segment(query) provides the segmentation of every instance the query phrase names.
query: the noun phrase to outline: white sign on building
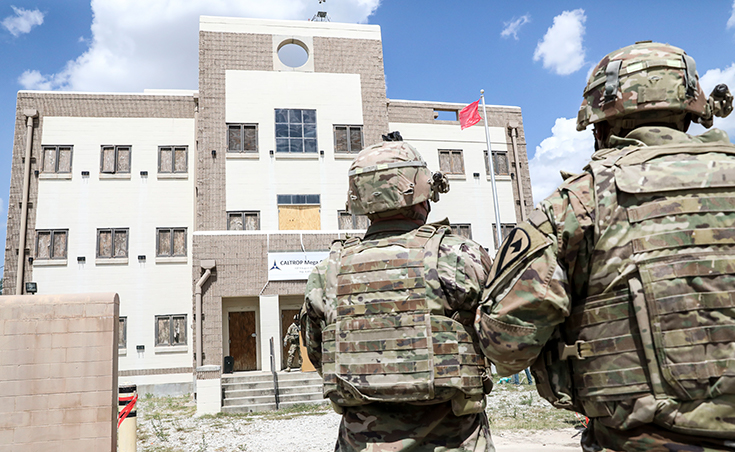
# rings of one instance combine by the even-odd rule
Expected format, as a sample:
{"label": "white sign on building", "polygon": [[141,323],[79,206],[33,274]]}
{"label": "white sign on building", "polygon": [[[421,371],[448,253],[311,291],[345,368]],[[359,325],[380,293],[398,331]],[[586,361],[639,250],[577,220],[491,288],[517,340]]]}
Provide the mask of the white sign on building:
{"label": "white sign on building", "polygon": [[297,280],[306,280],[311,272],[314,266],[328,257],[330,251],[314,251],[310,252],[280,252],[268,253],[268,281]]}

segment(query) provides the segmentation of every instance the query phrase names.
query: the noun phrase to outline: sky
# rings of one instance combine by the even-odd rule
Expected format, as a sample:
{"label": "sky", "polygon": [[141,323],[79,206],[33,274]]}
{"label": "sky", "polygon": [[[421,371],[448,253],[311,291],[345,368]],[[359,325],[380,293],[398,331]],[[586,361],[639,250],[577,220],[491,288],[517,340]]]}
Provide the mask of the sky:
{"label": "sky", "polygon": [[[454,2],[431,0],[328,0],[324,3],[311,0],[1,0],[0,5],[0,216],[0,240],[4,244],[17,92],[28,89],[94,92],[141,92],[145,89],[197,89],[198,19],[200,15],[303,20],[311,18],[319,10],[326,10],[333,22],[378,24],[381,28],[388,98],[394,99],[470,103],[478,99],[483,88],[487,104],[519,106],[522,110],[529,165],[535,203],[545,198],[561,181],[559,170],[580,172],[594,150],[591,131],[576,132],[575,120],[589,72],[607,53],[642,40],[665,42],[684,49],[696,60],[701,83],[707,95],[717,83],[726,83],[735,90],[735,0],[696,2],[677,0],[662,1],[618,0],[612,9],[610,2],[529,0],[520,2],[473,0]],[[735,137],[735,113],[726,119],[715,118],[715,125]],[[703,133],[702,126],[692,126],[690,133]]]}

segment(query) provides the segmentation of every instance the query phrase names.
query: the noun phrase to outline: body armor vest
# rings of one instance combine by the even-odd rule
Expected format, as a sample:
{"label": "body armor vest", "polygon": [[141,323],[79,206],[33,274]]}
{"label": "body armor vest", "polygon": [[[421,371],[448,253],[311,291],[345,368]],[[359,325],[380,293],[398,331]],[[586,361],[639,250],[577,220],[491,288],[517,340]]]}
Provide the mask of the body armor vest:
{"label": "body armor vest", "polygon": [[596,202],[595,221],[595,246],[592,257],[587,298],[575,304],[563,328],[557,329],[558,363],[545,362],[556,390],[567,395],[567,400],[553,400],[566,408],[578,410],[614,428],[625,429],[652,422],[679,433],[735,439],[735,345],[735,145],[714,143],[710,144],[684,144],[604,150],[594,156],[589,168],[594,176]]}
{"label": "body armor vest", "polygon": [[437,273],[438,246],[449,227],[424,226],[411,232],[391,237],[364,241],[353,237],[343,244],[336,242],[331,249],[327,280],[336,282],[336,287],[327,287],[327,298],[335,298],[336,321],[325,328],[322,334],[322,371],[324,382],[324,395],[340,406],[360,405],[376,401],[390,402],[435,403],[452,400],[459,398],[471,402],[458,410],[463,414],[482,411],[484,407],[483,381],[484,360],[476,348],[473,328],[444,316],[444,296]]}

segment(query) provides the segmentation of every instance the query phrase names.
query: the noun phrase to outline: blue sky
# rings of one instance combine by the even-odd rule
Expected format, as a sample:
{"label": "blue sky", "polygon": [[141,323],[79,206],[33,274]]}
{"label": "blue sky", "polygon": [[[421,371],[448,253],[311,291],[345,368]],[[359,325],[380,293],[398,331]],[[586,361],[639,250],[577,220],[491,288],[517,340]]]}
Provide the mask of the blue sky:
{"label": "blue sky", "polygon": [[[320,6],[317,0],[92,0],[4,0],[0,6],[0,45],[3,53],[0,68],[0,214],[0,240],[4,243],[17,91],[27,89],[121,92],[140,92],[146,88],[197,89],[198,15],[212,15],[306,20],[325,7],[332,21],[377,24],[381,26],[388,98],[469,103],[478,99],[480,89],[485,89],[487,104],[520,106],[522,110],[535,200],[543,199],[560,181],[558,170],[580,171],[592,151],[591,134],[575,132],[574,122],[589,71],[606,53],[641,40],[654,40],[682,47],[694,57],[706,94],[718,83],[726,82],[735,90],[735,2],[728,0],[702,2],[680,1],[633,1],[601,2],[579,1],[503,1],[469,0],[454,2],[431,0],[329,0]],[[714,123],[735,137],[735,116]]]}

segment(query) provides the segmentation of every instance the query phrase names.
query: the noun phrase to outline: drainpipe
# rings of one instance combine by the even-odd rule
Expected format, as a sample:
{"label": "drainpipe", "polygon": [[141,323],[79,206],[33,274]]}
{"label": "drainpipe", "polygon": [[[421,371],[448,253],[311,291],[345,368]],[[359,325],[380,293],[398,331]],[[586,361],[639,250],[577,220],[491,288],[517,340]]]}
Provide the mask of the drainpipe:
{"label": "drainpipe", "polygon": [[30,176],[34,118],[38,116],[37,110],[32,109],[24,110],[23,114],[27,117],[27,138],[25,151],[24,176],[22,192],[21,217],[19,235],[19,247],[15,294],[20,296],[23,292],[24,267],[25,261],[25,248],[28,211],[28,202],[30,186]]}
{"label": "drainpipe", "polygon": [[202,366],[202,354],[203,350],[202,341],[203,336],[202,331],[202,287],[211,274],[211,270],[215,267],[215,260],[202,260],[200,264],[202,269],[205,269],[205,272],[197,282],[195,286],[195,306],[196,328],[196,367],[198,368]]}
{"label": "drainpipe", "polygon": [[525,221],[527,217],[525,206],[525,198],[522,187],[522,180],[518,155],[517,148],[518,124],[516,121],[511,121],[508,126],[511,136],[516,174],[516,179],[520,201],[521,220]]}

